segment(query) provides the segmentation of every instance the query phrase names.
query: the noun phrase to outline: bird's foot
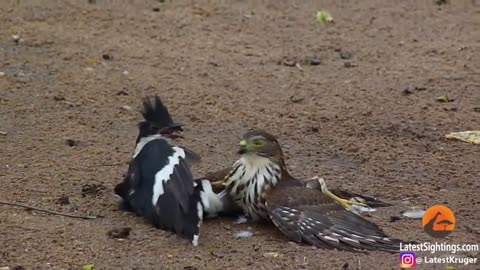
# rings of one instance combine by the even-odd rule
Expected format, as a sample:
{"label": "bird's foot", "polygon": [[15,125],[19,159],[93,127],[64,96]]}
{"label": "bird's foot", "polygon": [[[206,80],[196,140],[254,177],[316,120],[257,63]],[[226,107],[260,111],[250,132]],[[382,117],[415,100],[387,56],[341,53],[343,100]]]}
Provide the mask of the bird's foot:
{"label": "bird's foot", "polygon": [[323,191],[324,194],[329,197],[337,203],[341,205],[343,207],[347,209],[351,209],[354,206],[359,206],[369,208],[369,206],[363,203],[351,201],[349,200],[343,199],[335,195],[329,191],[327,190],[328,191]]}
{"label": "bird's foot", "polygon": [[215,190],[220,190],[224,188],[224,183],[223,178],[222,180],[214,181],[211,182],[212,189]]}
{"label": "bird's foot", "polygon": [[349,210],[352,212],[362,216],[367,216],[372,217],[373,215],[372,213],[376,211],[376,209],[374,209],[369,206],[365,207],[361,206],[353,205]]}
{"label": "bird's foot", "polygon": [[235,224],[244,224],[248,223],[249,220],[246,215],[240,215],[236,220],[234,223]]}
{"label": "bird's foot", "polygon": [[311,179],[316,179],[320,185],[320,188],[323,194],[330,198],[339,204],[343,207],[347,209],[351,209],[354,205],[368,208],[370,207],[366,204],[360,202],[352,201],[341,198],[330,192],[326,186],[325,179],[317,176]]}

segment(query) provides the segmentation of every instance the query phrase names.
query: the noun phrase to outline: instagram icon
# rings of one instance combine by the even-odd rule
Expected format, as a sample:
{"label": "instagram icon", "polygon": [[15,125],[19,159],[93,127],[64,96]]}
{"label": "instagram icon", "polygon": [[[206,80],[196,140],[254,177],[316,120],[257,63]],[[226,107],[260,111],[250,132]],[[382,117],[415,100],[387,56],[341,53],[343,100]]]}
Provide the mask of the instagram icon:
{"label": "instagram icon", "polygon": [[404,269],[408,269],[415,268],[416,266],[416,257],[415,253],[411,252],[402,252],[400,255],[400,267]]}

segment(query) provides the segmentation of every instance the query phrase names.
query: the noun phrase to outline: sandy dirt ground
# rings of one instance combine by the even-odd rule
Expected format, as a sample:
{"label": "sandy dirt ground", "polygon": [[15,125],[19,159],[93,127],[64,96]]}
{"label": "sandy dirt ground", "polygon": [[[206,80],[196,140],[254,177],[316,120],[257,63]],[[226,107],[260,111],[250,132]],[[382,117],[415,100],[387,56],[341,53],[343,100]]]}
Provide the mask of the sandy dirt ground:
{"label": "sandy dirt ground", "polygon": [[[277,135],[286,153],[288,166],[294,176],[304,178],[320,175],[326,178],[329,185],[376,196],[395,203],[395,207],[382,209],[370,218],[391,235],[405,240],[436,241],[423,232],[420,220],[397,219],[400,210],[413,206],[425,207],[443,203],[453,210],[457,219],[456,230],[443,241],[450,243],[479,243],[480,183],[480,146],[444,139],[447,132],[480,129],[480,2],[475,0],[425,1],[396,1],[374,0],[352,1],[248,1],[60,0],[1,0],[0,6],[0,201],[18,203],[78,215],[97,215],[103,217],[93,220],[80,220],[0,205],[0,265],[16,269],[80,269],[89,262],[101,269],[312,269],[332,270],[399,269],[399,255],[373,252],[367,255],[318,249],[290,242],[272,227],[261,225],[234,225],[231,219],[224,218],[205,222],[198,248],[169,233],[154,229],[140,218],[118,210],[112,189],[120,180],[133,151],[141,98],[148,95],[160,94],[176,118],[188,124],[181,143],[202,155],[203,162],[193,168],[195,176],[231,165],[235,161],[238,141],[243,132],[252,127],[264,128]],[[335,24],[321,25],[314,19],[318,9],[326,9],[334,16]],[[124,241],[110,238],[107,231],[128,226],[133,230]],[[251,239],[234,240],[235,232],[249,228],[254,234]],[[420,265],[417,269],[445,269],[446,265]],[[457,269],[480,269],[479,265],[457,265]],[[441,103],[435,101],[438,96],[448,96],[451,102]],[[456,254],[479,258],[478,252]],[[269,252],[277,252],[279,257],[268,257]]]}

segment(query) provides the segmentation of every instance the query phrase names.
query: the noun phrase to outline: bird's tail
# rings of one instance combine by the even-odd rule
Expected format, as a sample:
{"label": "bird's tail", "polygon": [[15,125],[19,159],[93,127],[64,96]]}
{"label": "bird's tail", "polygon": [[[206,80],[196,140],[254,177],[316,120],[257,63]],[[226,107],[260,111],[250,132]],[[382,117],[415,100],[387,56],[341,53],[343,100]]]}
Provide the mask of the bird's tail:
{"label": "bird's tail", "polygon": [[[146,211],[147,218],[151,219],[156,227],[165,230],[173,231],[182,237],[191,241],[194,246],[198,245],[200,233],[200,229],[203,222],[204,210],[201,197],[202,188],[196,185],[188,200],[188,205],[185,209],[179,203],[173,203],[175,199],[172,193],[165,193],[159,197],[157,204],[154,206],[153,211]],[[139,198],[140,203],[147,200]],[[151,205],[147,203],[147,207]]]}
{"label": "bird's tail", "polygon": [[204,218],[211,218],[215,217],[225,210],[225,206],[228,205],[225,200],[226,198],[226,194],[217,194],[213,192],[212,187],[209,181],[204,179],[196,179],[194,182],[194,191],[190,198],[190,207],[184,214],[182,219],[186,222],[182,222],[183,228],[181,228],[182,234],[191,239],[193,245],[197,247],[200,233],[200,228],[203,222]]}

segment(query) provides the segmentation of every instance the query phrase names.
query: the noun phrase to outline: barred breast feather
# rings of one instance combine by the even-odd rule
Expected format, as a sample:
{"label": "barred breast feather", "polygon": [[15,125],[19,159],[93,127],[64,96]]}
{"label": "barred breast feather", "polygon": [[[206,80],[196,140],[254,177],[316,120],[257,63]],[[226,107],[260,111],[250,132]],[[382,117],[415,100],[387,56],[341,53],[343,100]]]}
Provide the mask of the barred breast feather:
{"label": "barred breast feather", "polygon": [[265,205],[265,192],[276,185],[277,185],[281,175],[281,170],[279,166],[266,158],[254,155],[244,155],[234,164],[233,168],[225,180],[226,191],[230,193],[237,204],[243,209],[245,213],[253,219],[264,218],[268,219],[268,214]]}

